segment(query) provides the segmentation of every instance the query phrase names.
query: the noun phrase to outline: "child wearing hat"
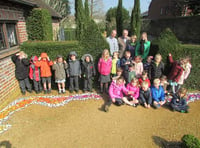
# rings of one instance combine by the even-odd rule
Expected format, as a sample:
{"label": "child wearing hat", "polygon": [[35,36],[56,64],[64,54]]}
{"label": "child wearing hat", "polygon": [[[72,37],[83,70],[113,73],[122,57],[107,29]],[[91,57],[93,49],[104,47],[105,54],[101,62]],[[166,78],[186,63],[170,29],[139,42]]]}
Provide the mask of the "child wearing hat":
{"label": "child wearing hat", "polygon": [[58,92],[59,94],[67,92],[65,91],[65,87],[66,75],[65,71],[67,68],[67,64],[65,60],[62,59],[64,58],[60,55],[58,55],[56,61],[54,61],[54,63],[52,67],[52,70],[56,71],[55,72],[55,82],[57,83],[58,87]]}
{"label": "child wearing hat", "polygon": [[[51,65],[52,67],[53,63],[49,58],[47,54],[48,53],[41,53],[40,57],[39,57],[37,62],[36,60],[35,66],[40,67],[41,72],[41,76],[44,90],[45,95],[47,93],[51,93],[51,75],[52,75],[50,67]],[[47,85],[45,84],[48,84],[48,91],[47,89]]]}
{"label": "child wearing hat", "polygon": [[76,59],[77,57],[77,53],[75,51],[71,51],[69,54],[69,59],[67,71],[67,77],[69,77],[70,83],[69,89],[71,93],[75,90],[77,93],[79,90],[79,77],[81,77],[81,68],[80,61]]}

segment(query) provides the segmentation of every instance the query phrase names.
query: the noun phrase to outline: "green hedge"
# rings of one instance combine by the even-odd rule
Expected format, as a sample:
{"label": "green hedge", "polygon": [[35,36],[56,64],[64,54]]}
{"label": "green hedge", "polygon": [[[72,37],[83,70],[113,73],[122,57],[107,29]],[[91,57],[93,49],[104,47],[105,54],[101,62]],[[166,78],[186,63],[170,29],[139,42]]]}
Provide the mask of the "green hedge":
{"label": "green hedge", "polygon": [[183,144],[184,147],[187,148],[200,148],[200,140],[195,137],[192,135],[184,135],[181,140],[182,140]]}
{"label": "green hedge", "polygon": [[71,28],[65,28],[64,33],[65,31],[65,40],[70,41],[76,40],[76,30]]}
{"label": "green hedge", "polygon": [[26,23],[27,21],[27,31],[29,40],[38,40],[42,41],[53,40],[52,20],[51,16],[48,10],[39,8],[36,8],[32,10],[29,17],[28,16]]}

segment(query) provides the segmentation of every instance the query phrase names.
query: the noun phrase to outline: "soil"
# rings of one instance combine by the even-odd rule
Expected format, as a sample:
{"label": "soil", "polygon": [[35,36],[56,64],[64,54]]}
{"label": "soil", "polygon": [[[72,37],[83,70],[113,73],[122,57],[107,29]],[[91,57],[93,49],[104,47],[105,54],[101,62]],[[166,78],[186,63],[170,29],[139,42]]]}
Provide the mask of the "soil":
{"label": "soil", "polygon": [[[172,112],[167,106],[159,109],[146,109],[140,105],[136,108],[125,105],[119,107],[112,105],[107,113],[103,111],[101,107],[104,103],[104,100],[89,100],[85,101],[72,101],[62,107],[54,108],[50,108],[38,105],[32,105],[18,112],[14,113],[8,121],[12,126],[9,130],[1,134],[0,135],[0,147],[4,145],[7,148],[58,148],[75,147],[96,148],[100,147],[109,148],[115,147],[124,148],[128,148],[132,147],[136,148],[157,147],[181,147],[180,145],[181,137],[185,134],[191,134],[200,139],[200,116],[199,112],[200,104],[199,100],[189,104],[190,108],[189,113]],[[103,98],[106,98],[105,94]]]}

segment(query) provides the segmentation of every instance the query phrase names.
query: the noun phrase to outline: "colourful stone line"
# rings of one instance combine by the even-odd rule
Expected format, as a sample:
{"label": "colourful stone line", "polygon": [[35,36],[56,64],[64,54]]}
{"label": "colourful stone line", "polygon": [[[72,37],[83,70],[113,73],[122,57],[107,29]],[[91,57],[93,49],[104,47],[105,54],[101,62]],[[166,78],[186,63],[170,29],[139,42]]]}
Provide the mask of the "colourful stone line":
{"label": "colourful stone line", "polygon": [[41,106],[56,107],[63,106],[73,100],[83,100],[94,99],[98,100],[101,99],[101,96],[95,93],[87,93],[83,94],[68,96],[32,96],[24,98],[20,98],[16,100],[11,103],[6,107],[2,110],[0,112],[0,133],[2,133],[7,130],[12,126],[8,124],[2,124],[4,123],[9,119],[12,114],[23,109],[24,108],[28,107],[29,105],[36,104],[43,105]]}

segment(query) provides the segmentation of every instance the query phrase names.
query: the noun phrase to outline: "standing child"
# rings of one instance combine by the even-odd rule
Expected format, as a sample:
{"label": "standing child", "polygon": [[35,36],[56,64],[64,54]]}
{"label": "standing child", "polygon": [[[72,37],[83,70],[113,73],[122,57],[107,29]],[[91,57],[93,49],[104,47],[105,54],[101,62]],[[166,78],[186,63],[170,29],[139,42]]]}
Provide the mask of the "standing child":
{"label": "standing child", "polygon": [[148,56],[146,61],[145,61],[143,65],[144,69],[144,71],[147,71],[148,72],[151,64],[152,62],[153,56]]}
{"label": "standing child", "polygon": [[134,107],[138,107],[137,106],[139,102],[138,100],[139,94],[139,83],[137,78],[133,78],[129,84],[126,86],[128,87],[126,87],[128,91],[133,92],[128,96],[131,101],[131,102]]}
{"label": "standing child", "polygon": [[147,82],[149,87],[151,86],[150,80],[148,79],[148,75],[146,71],[143,71],[142,74],[141,78],[139,78],[139,85],[141,86],[144,81],[146,81]]}
{"label": "standing child", "polygon": [[165,92],[166,95],[168,92],[167,88],[168,88],[169,83],[167,81],[167,77],[164,75],[162,75],[160,79],[160,84],[163,88]]}
{"label": "standing child", "polygon": [[183,72],[183,68],[185,60],[186,59],[181,59],[178,61],[174,61],[172,57],[171,53],[169,53],[169,61],[171,65],[172,63],[172,67],[170,72],[168,76],[169,82],[170,87],[171,85],[171,90],[174,94],[175,93],[177,92],[178,84],[179,81]]}
{"label": "standing child", "polygon": [[20,51],[20,52],[12,56],[12,60],[15,65],[15,75],[17,80],[18,80],[21,91],[21,92],[24,96],[26,92],[26,87],[27,89],[27,91],[31,93],[32,91],[31,86],[29,80],[29,60],[27,59],[27,55],[22,51]]}
{"label": "standing child", "polygon": [[113,54],[112,63],[111,75],[112,77],[116,76],[117,68],[121,67],[120,66],[120,60],[118,58],[118,52],[114,52]]}
{"label": "standing child", "polygon": [[42,90],[41,80],[40,73],[40,68],[36,66],[35,65],[36,61],[38,61],[38,57],[36,56],[32,56],[30,62],[29,73],[29,77],[32,81],[33,80],[34,87],[36,94],[40,93]]}
{"label": "standing child", "polygon": [[144,105],[145,108],[150,108],[152,103],[152,101],[151,90],[150,90],[148,82],[144,81],[143,81],[141,85],[139,99],[142,105]]}
{"label": "standing child", "polygon": [[149,72],[149,79],[153,82],[154,79],[159,78],[163,75],[164,71],[164,63],[162,61],[162,56],[160,54],[156,54],[155,59],[156,60],[152,62],[150,66],[149,70],[148,74]]}
{"label": "standing child", "polygon": [[[51,75],[52,75],[50,66],[54,65],[53,64],[52,60],[51,62],[50,60],[47,54],[48,53],[41,53],[40,58],[39,56],[38,61],[36,61],[35,65],[36,67],[40,67],[41,72],[41,76],[44,90],[45,95],[47,93],[51,93]],[[47,89],[46,82],[48,85],[48,91]]]}
{"label": "standing child", "polygon": [[88,54],[84,54],[81,59],[82,61],[82,72],[84,81],[84,85],[83,92],[88,91],[92,92],[92,80],[93,78],[96,74],[95,65],[94,67],[93,59],[92,55]]}
{"label": "standing child", "polygon": [[151,86],[151,92],[153,100],[153,104],[155,108],[159,108],[160,106],[164,105],[166,101],[165,100],[165,95],[164,90],[162,86],[160,86],[160,79],[154,79],[153,84],[153,86]]}
{"label": "standing child", "polygon": [[126,83],[128,81],[128,77],[129,65],[132,64],[132,60],[130,51],[125,51],[125,56],[120,60],[120,64],[123,70],[123,75],[125,79]]}
{"label": "standing child", "polygon": [[135,51],[137,40],[137,36],[136,35],[132,35],[130,40],[127,45],[126,50],[130,51],[132,59],[134,59],[135,55]]}
{"label": "standing child", "polygon": [[64,61],[62,56],[60,55],[58,55],[57,58],[56,62],[55,60],[53,65],[52,68],[55,72],[55,82],[57,83],[58,87],[58,92],[59,94],[67,92],[65,90],[66,72],[65,74],[65,72],[67,68],[67,64],[66,61]]}
{"label": "standing child", "polygon": [[128,77],[128,81],[127,79],[126,84],[130,83],[132,79],[136,77],[135,64],[133,63],[134,64],[130,64],[129,66]]}
{"label": "standing child", "polygon": [[[102,53],[102,57],[99,59],[98,66],[98,70],[100,74],[100,79],[99,77],[100,83],[100,91],[102,94],[104,89],[105,90],[107,94],[108,92],[108,84],[111,80],[110,79],[110,74],[112,66],[112,60],[110,56],[109,57],[109,53],[108,49],[104,49]],[[104,86],[105,84],[105,88]]]}
{"label": "standing child", "polygon": [[135,65],[136,77],[139,78],[141,77],[143,70],[143,65],[141,56],[136,56],[133,62]]}
{"label": "standing child", "polygon": [[69,54],[69,59],[67,71],[67,77],[69,77],[70,83],[69,90],[71,94],[74,90],[77,92],[79,91],[79,76],[81,79],[81,68],[80,61],[76,59],[77,57],[77,53],[75,51],[71,51]]}
{"label": "standing child", "polygon": [[186,97],[187,90],[184,88],[180,88],[180,89],[177,94],[173,94],[173,97],[171,102],[171,106],[174,111],[178,111],[182,113],[188,112],[188,108],[189,108],[186,102],[185,95]]}

